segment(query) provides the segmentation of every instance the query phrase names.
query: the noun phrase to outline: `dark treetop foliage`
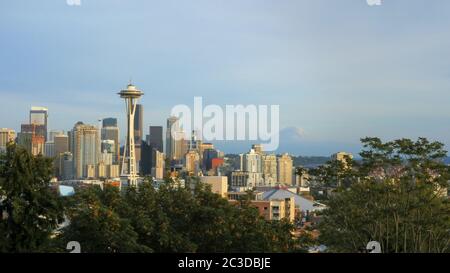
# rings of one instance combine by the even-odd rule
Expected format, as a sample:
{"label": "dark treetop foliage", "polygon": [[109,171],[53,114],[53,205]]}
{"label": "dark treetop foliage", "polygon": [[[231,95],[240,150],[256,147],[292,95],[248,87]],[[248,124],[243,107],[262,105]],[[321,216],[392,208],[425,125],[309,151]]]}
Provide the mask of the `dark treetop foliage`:
{"label": "dark treetop foliage", "polygon": [[0,252],[33,252],[48,251],[48,246],[49,238],[54,230],[63,219],[63,212],[61,201],[56,192],[52,191],[49,185],[52,172],[51,160],[40,156],[36,157],[32,156],[24,149],[13,144],[8,146],[5,154],[0,155]]}
{"label": "dark treetop foliage", "polygon": [[63,242],[74,240],[79,241],[83,252],[183,252],[286,252],[294,249],[294,242],[291,234],[292,228],[291,224],[284,222],[268,222],[260,217],[256,209],[244,205],[240,206],[231,205],[224,199],[213,193],[201,183],[196,183],[194,190],[176,187],[174,183],[168,181],[156,191],[150,181],[142,183],[138,188],[129,188],[124,192],[120,193],[116,188],[107,187],[103,191],[98,187],[90,187],[77,192],[69,201],[67,215],[72,223],[63,230],[59,239]]}

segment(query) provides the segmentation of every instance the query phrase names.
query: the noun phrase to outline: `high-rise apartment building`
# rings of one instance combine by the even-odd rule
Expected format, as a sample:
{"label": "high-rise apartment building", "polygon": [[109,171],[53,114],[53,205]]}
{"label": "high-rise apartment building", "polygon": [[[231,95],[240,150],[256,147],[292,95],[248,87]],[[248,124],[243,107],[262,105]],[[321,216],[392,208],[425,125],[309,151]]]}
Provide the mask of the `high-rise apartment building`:
{"label": "high-rise apartment building", "polygon": [[240,169],[246,174],[247,178],[246,184],[248,188],[259,186],[264,186],[263,172],[262,167],[262,154],[258,153],[252,148],[248,153],[240,155],[241,163]]}
{"label": "high-rise apartment building", "polygon": [[348,164],[348,160],[352,160],[353,159],[353,155],[351,153],[343,152],[339,152],[335,154],[334,154],[331,156],[332,160],[336,160],[341,162],[343,163],[346,168]]}
{"label": "high-rise apartment building", "polygon": [[262,173],[262,156],[253,149],[251,149],[250,152],[241,155],[241,170],[252,173]]}
{"label": "high-rise apartment building", "polygon": [[293,183],[293,161],[290,155],[286,153],[279,157],[278,160],[278,182],[284,184],[288,185],[292,185]]}
{"label": "high-rise apartment building", "polygon": [[253,144],[252,147],[253,150],[258,154],[262,155],[264,154],[263,145],[261,144]]}
{"label": "high-rise apartment building", "polygon": [[277,164],[278,164],[276,155],[274,154],[270,154],[268,155],[263,155],[262,158],[262,169],[265,185],[266,186],[275,186],[278,181],[278,179]]}
{"label": "high-rise apartment building", "polygon": [[73,155],[74,170],[75,178],[84,178],[91,177],[95,176],[95,171],[96,170],[92,171],[92,165],[95,168],[99,161],[101,145],[100,144],[100,138],[98,130],[96,126],[88,125],[78,122],[74,127],[72,131]]}
{"label": "high-rise apartment building", "polygon": [[230,185],[234,190],[239,191],[245,191],[249,189],[251,189],[258,186],[263,186],[264,184],[262,173],[255,173],[244,171],[234,171],[230,173]]}
{"label": "high-rise apartment building", "polygon": [[0,152],[5,151],[6,151],[7,145],[10,142],[14,142],[15,140],[16,134],[15,130],[6,128],[0,128]]}

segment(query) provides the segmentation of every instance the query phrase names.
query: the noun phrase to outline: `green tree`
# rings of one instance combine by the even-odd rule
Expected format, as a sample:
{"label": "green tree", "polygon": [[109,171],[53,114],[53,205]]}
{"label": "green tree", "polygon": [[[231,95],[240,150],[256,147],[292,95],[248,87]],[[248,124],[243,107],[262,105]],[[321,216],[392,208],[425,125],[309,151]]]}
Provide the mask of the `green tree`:
{"label": "green tree", "polygon": [[291,251],[295,245],[291,232],[293,228],[291,224],[283,221],[277,222],[268,222],[261,217],[256,209],[245,204],[232,205],[227,200],[216,194],[212,193],[210,187],[197,181],[191,186],[184,188],[171,179],[167,179],[156,191],[151,180],[141,183],[137,188],[131,187],[120,193],[116,190],[106,187],[103,191],[99,188],[90,188],[78,191],[67,206],[67,215],[71,224],[63,230],[60,240],[64,242],[73,241],[80,242],[83,252],[127,252],[150,251],[168,253],[191,253],[200,252],[204,253],[217,252],[221,253],[240,252],[284,252]]}
{"label": "green tree", "polygon": [[[352,184],[358,181],[359,177],[357,173],[355,173],[355,167],[357,166],[357,162],[350,157],[346,156],[344,161],[336,160],[330,160],[325,164],[308,171],[309,176],[307,181],[312,191],[314,197],[318,200],[328,199],[330,194],[330,193],[342,190],[349,187]],[[302,174],[307,171],[302,168],[298,168],[296,171],[297,174]],[[320,190],[324,194],[317,194]]]}
{"label": "green tree", "polygon": [[74,241],[80,242],[82,253],[104,253],[151,252],[151,249],[137,242],[138,235],[131,224],[128,218],[120,216],[119,211],[123,211],[127,204],[123,202],[122,198],[118,189],[112,186],[105,186],[103,190],[98,186],[94,186],[82,189],[79,189],[75,195],[67,200],[66,208],[66,214],[70,222],[68,226],[62,229],[62,233],[58,240],[63,248],[67,242]]}
{"label": "green tree", "polygon": [[[323,221],[319,224],[320,239],[331,251],[342,252],[357,252],[365,248],[368,242],[374,240],[380,242],[383,252],[448,252],[450,244],[450,205],[448,197],[442,195],[448,185],[450,170],[441,160],[446,154],[442,144],[437,142],[430,142],[424,138],[420,138],[416,141],[402,139],[384,143],[379,138],[366,138],[361,140],[365,149],[360,153],[362,160],[358,163],[353,164],[351,173],[352,183],[345,186],[336,184],[337,190],[327,202],[328,208],[323,213]],[[316,179],[325,179],[329,176],[325,175]]]}
{"label": "green tree", "polygon": [[63,207],[57,192],[52,190],[50,186],[50,181],[53,169],[51,160],[40,156],[33,156],[24,149],[14,144],[8,145],[6,153],[0,156],[0,252],[39,252],[48,250],[51,235],[58,226],[63,220]]}

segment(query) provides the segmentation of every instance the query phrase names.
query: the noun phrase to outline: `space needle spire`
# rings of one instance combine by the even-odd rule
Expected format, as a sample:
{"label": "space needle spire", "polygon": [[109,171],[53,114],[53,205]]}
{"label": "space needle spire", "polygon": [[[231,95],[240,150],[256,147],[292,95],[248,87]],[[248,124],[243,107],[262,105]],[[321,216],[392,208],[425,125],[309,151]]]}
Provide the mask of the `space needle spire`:
{"label": "space needle spire", "polygon": [[127,183],[128,186],[137,186],[138,177],[137,174],[135,151],[134,121],[135,119],[136,105],[139,99],[144,93],[138,89],[130,82],[125,90],[121,90],[118,94],[121,98],[125,100],[127,115],[127,138],[123,156],[122,163],[121,180]]}

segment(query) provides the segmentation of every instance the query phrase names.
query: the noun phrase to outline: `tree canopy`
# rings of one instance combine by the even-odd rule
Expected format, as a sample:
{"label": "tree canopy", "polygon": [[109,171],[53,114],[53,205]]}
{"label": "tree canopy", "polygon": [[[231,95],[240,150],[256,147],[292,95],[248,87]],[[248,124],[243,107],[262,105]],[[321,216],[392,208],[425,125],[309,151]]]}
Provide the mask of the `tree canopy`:
{"label": "tree canopy", "polygon": [[446,193],[450,177],[449,167],[444,164],[442,160],[446,155],[443,144],[436,142],[430,142],[424,138],[420,138],[416,141],[402,139],[383,143],[379,138],[366,138],[362,139],[364,149],[360,154],[361,160],[357,161],[349,159],[344,162],[333,162],[312,171],[315,186],[332,187],[334,191],[325,202],[329,206],[322,214],[323,219],[319,226],[321,242],[334,252],[357,252],[365,248],[368,242],[374,240],[380,242],[383,252],[448,252],[450,248],[450,204]]}
{"label": "tree canopy", "polygon": [[191,253],[200,252],[204,253],[255,252],[284,252],[293,250],[295,245],[291,232],[293,228],[291,224],[286,222],[268,222],[259,215],[256,209],[245,205],[232,205],[201,183],[196,183],[193,190],[177,187],[168,180],[166,184],[160,186],[157,191],[150,180],[140,184],[138,188],[130,187],[121,194],[117,189],[106,186],[103,191],[98,187],[90,187],[80,190],[71,198],[67,214],[71,224],[63,230],[60,239],[64,242],[75,240],[80,242],[83,252],[138,252]]}
{"label": "tree canopy", "polygon": [[31,155],[24,149],[18,146],[12,144],[8,145],[6,153],[0,155],[0,252],[35,252],[48,251],[48,246],[49,238],[52,233],[63,220],[63,210],[62,203],[56,191],[52,190],[49,183],[52,173],[51,159],[47,159],[41,156],[36,157]]}

